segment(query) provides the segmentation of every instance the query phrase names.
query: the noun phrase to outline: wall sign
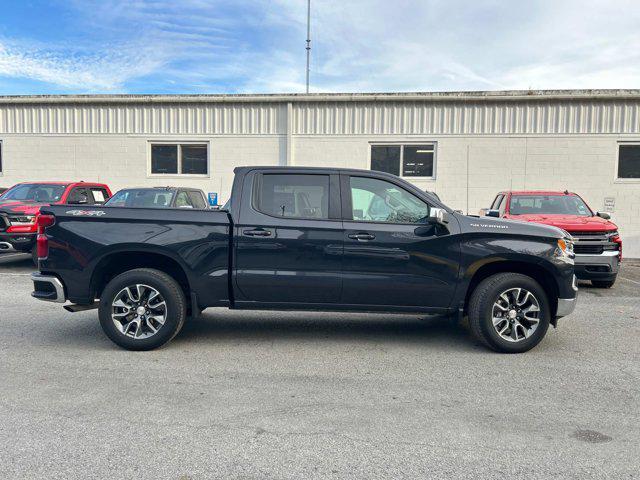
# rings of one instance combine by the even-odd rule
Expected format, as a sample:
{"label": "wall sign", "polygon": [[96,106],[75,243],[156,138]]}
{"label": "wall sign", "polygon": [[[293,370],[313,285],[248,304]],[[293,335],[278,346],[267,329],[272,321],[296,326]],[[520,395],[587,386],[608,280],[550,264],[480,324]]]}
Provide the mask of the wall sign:
{"label": "wall sign", "polygon": [[615,212],[615,197],[605,197],[604,200],[604,211],[607,212],[611,213]]}
{"label": "wall sign", "polygon": [[218,193],[216,192],[209,192],[208,195],[209,202],[210,206],[217,206],[218,204]]}

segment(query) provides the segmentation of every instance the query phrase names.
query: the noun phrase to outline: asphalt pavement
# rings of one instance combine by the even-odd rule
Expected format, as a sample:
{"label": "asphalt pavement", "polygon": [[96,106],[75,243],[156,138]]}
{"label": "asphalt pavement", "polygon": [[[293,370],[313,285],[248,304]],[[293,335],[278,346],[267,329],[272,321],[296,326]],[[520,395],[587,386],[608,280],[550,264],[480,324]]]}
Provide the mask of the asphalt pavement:
{"label": "asphalt pavement", "polygon": [[207,310],[202,318],[190,321],[179,336],[162,350],[130,353],[114,346],[101,332],[95,311],[70,314],[59,306],[31,299],[30,258],[2,253],[0,269],[0,478],[108,478],[189,479],[212,478],[364,478],[620,478],[640,478],[640,263],[627,262],[614,289],[597,291],[582,284],[576,311],[552,330],[537,348],[523,355],[495,354],[474,343],[465,326],[454,325],[442,319],[400,315],[275,312],[235,312],[219,309]]}

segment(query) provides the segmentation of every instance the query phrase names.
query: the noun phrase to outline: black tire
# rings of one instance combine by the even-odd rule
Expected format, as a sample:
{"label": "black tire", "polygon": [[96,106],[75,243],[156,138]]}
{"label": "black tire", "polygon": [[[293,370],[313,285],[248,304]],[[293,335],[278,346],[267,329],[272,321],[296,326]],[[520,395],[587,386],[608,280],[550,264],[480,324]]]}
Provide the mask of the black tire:
{"label": "black tire", "polygon": [[[117,276],[108,283],[101,295],[99,306],[99,315],[101,326],[105,334],[116,344],[124,349],[140,351],[150,350],[161,347],[175,337],[181,329],[186,318],[187,307],[184,292],[176,281],[166,273],[157,270],[141,268],[128,271]],[[166,304],[166,318],[163,325],[159,327],[156,333],[146,338],[133,338],[124,334],[117,328],[112,319],[112,304],[118,294],[126,287],[137,284],[148,285],[161,294]]]}
{"label": "black tire", "polygon": [[614,279],[606,280],[591,280],[593,287],[598,288],[603,288],[607,289],[613,287],[616,281],[616,277],[612,278]]}
{"label": "black tire", "polygon": [[[544,338],[550,323],[550,312],[549,301],[543,288],[533,278],[517,273],[499,273],[485,279],[477,285],[470,298],[468,308],[469,323],[474,336],[482,343],[493,350],[504,353],[520,353],[525,352],[533,348]],[[511,288],[524,288],[533,294],[538,301],[540,309],[538,326],[529,337],[515,342],[511,342],[502,338],[493,326],[492,315],[493,306],[501,293]]]}

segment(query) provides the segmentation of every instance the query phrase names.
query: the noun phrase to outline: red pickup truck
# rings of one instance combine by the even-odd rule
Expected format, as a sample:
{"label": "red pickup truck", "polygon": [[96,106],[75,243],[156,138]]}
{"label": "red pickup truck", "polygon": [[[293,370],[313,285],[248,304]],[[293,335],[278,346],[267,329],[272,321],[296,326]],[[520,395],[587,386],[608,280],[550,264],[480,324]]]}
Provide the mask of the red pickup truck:
{"label": "red pickup truck", "polygon": [[15,251],[30,253],[34,251],[37,230],[36,219],[39,214],[41,207],[51,205],[77,205],[81,206],[102,205],[111,197],[111,191],[107,185],[98,183],[74,182],[32,182],[17,184],[3,193],[0,197],[0,252]]}
{"label": "red pickup truck", "polygon": [[622,241],[619,235],[617,226],[611,221],[608,213],[593,211],[579,195],[566,191],[505,191],[497,194],[490,208],[481,210],[481,215],[545,224],[561,228],[570,233],[575,242],[574,250],[575,256],[575,274],[579,279],[590,280],[594,287],[609,288],[614,285],[622,257]]}

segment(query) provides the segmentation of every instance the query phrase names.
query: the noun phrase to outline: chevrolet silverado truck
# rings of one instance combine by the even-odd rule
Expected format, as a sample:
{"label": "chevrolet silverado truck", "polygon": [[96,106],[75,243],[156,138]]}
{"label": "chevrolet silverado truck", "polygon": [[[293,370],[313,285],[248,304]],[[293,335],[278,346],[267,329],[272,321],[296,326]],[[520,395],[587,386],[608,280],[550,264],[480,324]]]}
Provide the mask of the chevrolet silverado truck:
{"label": "chevrolet silverado truck", "polygon": [[112,194],[109,187],[103,184],[80,182],[36,182],[34,183],[20,183],[7,190],[0,198],[0,252],[16,251],[26,253],[32,253],[35,259],[36,220],[41,208],[48,205],[55,204],[87,206],[104,204]]}
{"label": "chevrolet silverado truck", "polygon": [[573,312],[577,293],[570,236],[558,228],[458,214],[432,196],[394,175],[372,171],[286,167],[237,167],[230,200],[222,210],[50,206],[38,217],[39,272],[33,274],[33,298],[62,303],[69,312],[96,308],[103,331],[115,344],[130,350],[149,350],[163,345],[178,334],[186,318],[198,316],[207,307],[262,310],[400,312],[467,316],[474,335],[485,345],[500,352],[524,352],[536,346],[559,318]]}
{"label": "chevrolet silverado truck", "polygon": [[505,191],[497,194],[490,208],[484,211],[485,215],[496,217],[555,226],[569,232],[574,240],[575,272],[578,279],[590,280],[593,286],[599,288],[611,288],[615,283],[622,257],[622,241],[616,225],[611,221],[608,212],[594,212],[578,194],[567,191]]}

